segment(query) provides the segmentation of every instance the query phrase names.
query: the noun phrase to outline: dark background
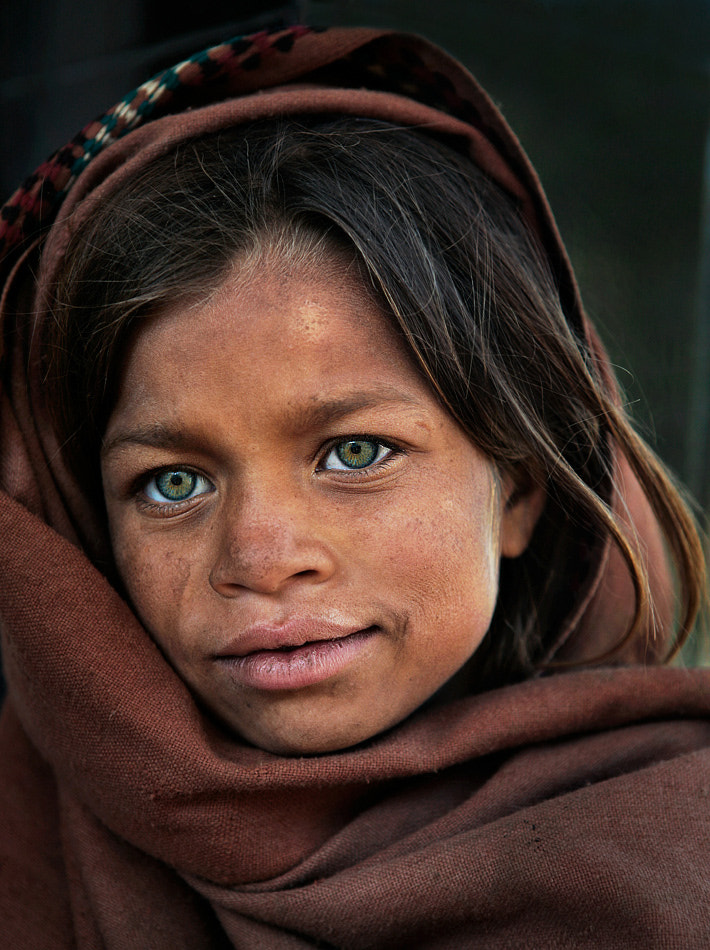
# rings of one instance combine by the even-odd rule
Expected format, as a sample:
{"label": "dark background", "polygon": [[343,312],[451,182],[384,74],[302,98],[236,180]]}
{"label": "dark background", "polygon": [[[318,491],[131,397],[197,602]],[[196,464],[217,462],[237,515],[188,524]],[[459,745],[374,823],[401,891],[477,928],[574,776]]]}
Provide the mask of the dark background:
{"label": "dark background", "polygon": [[[707,0],[338,0],[298,0],[282,3],[205,0],[191,5],[145,0],[0,0],[0,127],[1,131],[0,192],[3,201],[32,169],[87,122],[157,70],[219,40],[275,22],[387,26],[425,34],[465,62],[501,106],[541,174],[577,272],[585,301],[611,352],[632,411],[647,437],[708,511],[710,500],[710,4]],[[701,661],[700,651],[688,652],[688,662]]]}

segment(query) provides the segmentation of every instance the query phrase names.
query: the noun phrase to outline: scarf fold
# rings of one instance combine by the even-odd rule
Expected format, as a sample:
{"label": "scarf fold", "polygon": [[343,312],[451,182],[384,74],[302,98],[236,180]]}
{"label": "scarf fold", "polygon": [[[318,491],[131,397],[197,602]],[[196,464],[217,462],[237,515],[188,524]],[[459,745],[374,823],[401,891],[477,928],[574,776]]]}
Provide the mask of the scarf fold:
{"label": "scarf fold", "polygon": [[[254,749],[222,731],[205,714],[100,569],[110,555],[99,519],[63,465],[44,403],[36,341],[46,318],[42,305],[66,244],[68,216],[90,213],[91,202],[136,172],[149,157],[190,136],[267,116],[336,111],[421,126],[460,140],[478,164],[515,198],[552,262],[569,325],[605,360],[593,329],[585,317],[566,255],[535,174],[502,117],[463,67],[422,39],[368,30],[315,32],[298,27],[225,43],[160,74],[93,123],[31,176],[1,212],[4,368],[0,408],[0,616],[8,698],[0,720],[0,811],[0,916],[7,946],[91,950],[338,947],[706,947],[710,942],[710,877],[706,872],[710,825],[710,676],[708,672],[637,666],[560,673],[419,711],[398,727],[357,748],[315,757],[287,758]],[[623,561],[609,547],[595,551],[574,611],[556,641],[553,657],[568,660],[605,652],[629,623],[633,592]],[[647,547],[663,617],[672,615],[671,587],[658,526],[627,464],[618,459],[624,501]],[[660,649],[639,636],[625,658],[651,660]]]}

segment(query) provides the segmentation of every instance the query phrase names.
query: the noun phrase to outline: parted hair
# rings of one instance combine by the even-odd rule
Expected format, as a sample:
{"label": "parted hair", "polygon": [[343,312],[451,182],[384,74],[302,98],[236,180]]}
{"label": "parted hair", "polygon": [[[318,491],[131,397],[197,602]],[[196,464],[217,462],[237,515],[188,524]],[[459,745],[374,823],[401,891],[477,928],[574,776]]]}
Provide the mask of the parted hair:
{"label": "parted hair", "polygon": [[628,564],[636,595],[636,614],[622,643],[649,623],[654,598],[640,551],[612,508],[616,456],[623,453],[640,482],[664,533],[678,582],[678,627],[670,653],[685,639],[703,599],[705,586],[702,548],[690,513],[662,464],[632,428],[604,362],[566,317],[548,262],[514,201],[451,143],[417,130],[363,118],[321,116],[260,121],[188,141],[147,163],[139,174],[85,212],[72,234],[53,293],[45,345],[48,391],[69,466],[100,505],[99,447],[119,386],[123,353],[137,325],[172,304],[204,298],[225,278],[236,257],[274,244],[311,257],[331,248],[351,255],[431,387],[471,440],[525,491],[532,482],[544,485],[547,501],[529,547],[518,559],[502,561],[498,602],[489,633],[476,655],[477,676],[490,685],[526,677],[538,668],[573,607],[594,551],[610,537]]}

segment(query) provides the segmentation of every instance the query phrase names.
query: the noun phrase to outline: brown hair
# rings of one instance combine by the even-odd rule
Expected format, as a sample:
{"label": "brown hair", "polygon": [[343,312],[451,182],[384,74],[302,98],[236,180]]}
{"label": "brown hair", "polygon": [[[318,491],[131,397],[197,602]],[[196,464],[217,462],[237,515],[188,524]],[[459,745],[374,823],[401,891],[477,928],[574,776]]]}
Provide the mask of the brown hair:
{"label": "brown hair", "polygon": [[475,443],[505,472],[525,473],[545,486],[548,500],[530,546],[520,558],[502,563],[498,607],[476,665],[489,684],[528,675],[546,654],[575,603],[593,552],[610,536],[628,564],[636,592],[636,613],[628,638],[647,621],[652,604],[642,555],[611,509],[615,451],[623,453],[640,482],[663,529],[676,569],[681,597],[678,643],[687,635],[704,594],[703,553],[689,513],[663,467],[630,426],[604,365],[589,343],[566,319],[549,266],[512,199],[450,144],[420,132],[368,119],[320,117],[264,121],[189,141],[146,165],[141,173],[86,214],[72,238],[56,286],[46,347],[51,363],[49,379],[59,433],[75,472],[98,497],[100,441],[116,395],[122,354],[136,321],[157,313],[166,303],[210,293],[236,257],[263,235],[288,234],[297,243],[313,233],[354,253],[434,391]]}

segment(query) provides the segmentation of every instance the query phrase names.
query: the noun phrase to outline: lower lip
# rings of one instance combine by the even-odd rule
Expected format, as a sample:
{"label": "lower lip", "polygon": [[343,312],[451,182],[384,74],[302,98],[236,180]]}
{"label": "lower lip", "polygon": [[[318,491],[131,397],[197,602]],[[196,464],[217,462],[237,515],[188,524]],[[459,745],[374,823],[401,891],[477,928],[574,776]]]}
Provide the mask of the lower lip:
{"label": "lower lip", "polygon": [[310,686],[326,680],[339,673],[353,661],[365,652],[378,631],[375,626],[338,639],[310,642],[291,650],[271,650],[257,651],[242,657],[219,657],[219,662],[225,666],[231,677],[238,685],[263,690],[295,690]]}

